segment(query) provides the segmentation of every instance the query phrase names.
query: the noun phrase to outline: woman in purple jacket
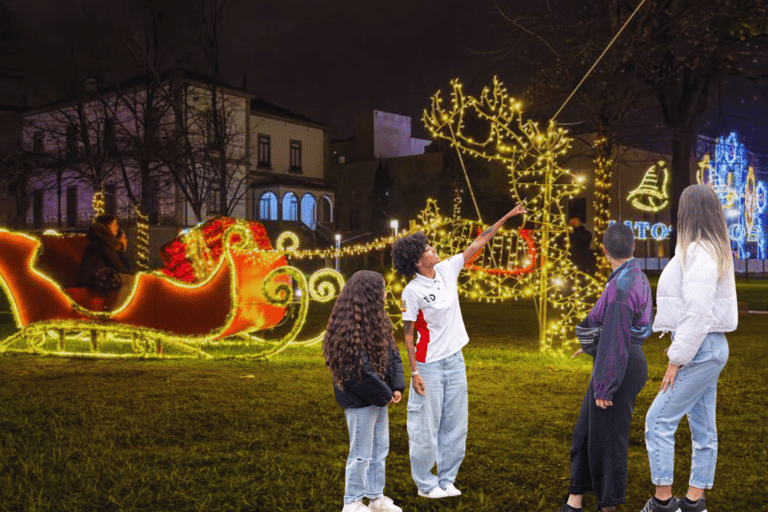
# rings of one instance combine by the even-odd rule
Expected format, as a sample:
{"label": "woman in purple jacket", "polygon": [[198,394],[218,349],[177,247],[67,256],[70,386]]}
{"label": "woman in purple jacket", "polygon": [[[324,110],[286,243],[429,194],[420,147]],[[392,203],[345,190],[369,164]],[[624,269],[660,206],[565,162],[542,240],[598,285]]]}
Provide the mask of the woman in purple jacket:
{"label": "woman in purple jacket", "polygon": [[[383,276],[373,271],[358,271],[347,282],[337,299],[329,319],[323,345],[327,365],[332,375],[336,400],[344,408],[350,437],[350,452],[346,464],[344,506],[342,512],[378,511],[383,512],[403,512],[383,492],[385,484],[385,460],[389,447],[388,403],[399,403],[405,386],[402,362],[394,339],[392,324],[385,310],[386,289]],[[362,503],[364,496],[370,500],[367,506]]]}
{"label": "woman in purple jacket", "polygon": [[608,227],[603,237],[603,250],[613,269],[603,293],[580,327],[601,327],[597,346],[577,350],[574,356],[584,352],[594,357],[592,378],[585,394],[573,435],[571,451],[571,474],[568,499],[560,512],[581,512],[583,493],[595,492],[598,507],[605,511],[613,511],[617,505],[625,502],[629,428],[636,397],[643,388],[647,378],[647,366],[642,347],[644,340],[651,334],[652,312],[652,297],[649,282],[633,257],[634,247],[634,234],[631,227],[617,223]]}

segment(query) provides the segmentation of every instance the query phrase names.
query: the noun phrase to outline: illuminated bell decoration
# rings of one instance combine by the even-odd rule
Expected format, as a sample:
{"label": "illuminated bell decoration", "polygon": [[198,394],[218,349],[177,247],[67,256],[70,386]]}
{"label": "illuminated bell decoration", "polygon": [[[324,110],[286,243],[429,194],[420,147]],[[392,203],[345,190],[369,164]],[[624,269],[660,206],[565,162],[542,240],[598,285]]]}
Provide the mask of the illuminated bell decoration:
{"label": "illuminated bell decoration", "polygon": [[643,178],[641,184],[635,189],[628,194],[627,199],[634,207],[640,210],[653,213],[657,213],[665,208],[669,205],[669,181],[670,173],[665,162],[661,161],[649,167]]}

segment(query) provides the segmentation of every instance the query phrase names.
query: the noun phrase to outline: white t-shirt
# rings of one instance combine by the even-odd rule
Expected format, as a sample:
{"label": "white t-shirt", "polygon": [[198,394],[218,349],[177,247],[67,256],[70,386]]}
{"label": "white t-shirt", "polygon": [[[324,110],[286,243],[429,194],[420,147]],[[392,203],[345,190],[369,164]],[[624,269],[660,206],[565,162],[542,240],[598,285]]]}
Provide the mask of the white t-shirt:
{"label": "white t-shirt", "polygon": [[460,310],[457,283],[457,278],[464,265],[463,254],[458,254],[435,265],[435,278],[431,279],[417,273],[415,278],[409,282],[402,293],[401,308],[404,321],[413,321],[418,335],[416,342],[416,361],[430,363],[444,359],[459,351],[469,340]]}

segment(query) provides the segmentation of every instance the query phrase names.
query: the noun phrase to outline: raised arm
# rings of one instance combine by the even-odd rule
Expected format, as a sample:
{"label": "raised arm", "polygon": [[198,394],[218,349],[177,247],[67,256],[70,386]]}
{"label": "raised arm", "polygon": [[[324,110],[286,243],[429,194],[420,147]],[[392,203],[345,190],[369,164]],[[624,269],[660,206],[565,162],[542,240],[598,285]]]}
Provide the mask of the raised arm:
{"label": "raised arm", "polygon": [[527,212],[524,206],[524,201],[516,206],[493,225],[487,229],[477,237],[463,253],[464,264],[465,263],[469,262],[476,253],[484,247],[487,243],[497,232],[506,221],[508,218]]}

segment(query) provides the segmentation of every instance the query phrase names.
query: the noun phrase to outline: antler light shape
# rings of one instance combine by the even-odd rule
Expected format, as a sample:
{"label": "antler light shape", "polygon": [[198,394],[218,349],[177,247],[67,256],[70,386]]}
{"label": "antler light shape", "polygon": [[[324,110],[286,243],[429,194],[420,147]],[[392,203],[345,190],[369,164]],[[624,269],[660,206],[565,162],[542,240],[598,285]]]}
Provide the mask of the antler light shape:
{"label": "antler light shape", "polygon": [[[579,271],[569,259],[569,240],[567,228],[567,200],[583,190],[569,171],[559,166],[558,161],[570,148],[570,137],[551,120],[545,128],[522,115],[521,103],[510,97],[500,81],[494,78],[492,87],[485,87],[479,97],[467,96],[458,80],[451,81],[450,105],[446,107],[439,91],[432,98],[431,109],[424,111],[423,121],[433,136],[446,140],[461,154],[503,164],[508,171],[511,196],[515,204],[525,199],[528,210],[525,220],[537,249],[539,259],[534,272],[511,275],[496,275],[471,270],[470,282],[459,286],[465,296],[472,296],[471,290],[496,289],[495,297],[501,299],[533,298],[537,308],[541,350],[562,352],[573,345],[572,327],[586,316],[593,301],[601,290],[601,284],[591,276]],[[503,251],[498,245],[508,244],[503,235],[500,241],[489,243],[482,258],[490,259],[495,251]],[[526,245],[518,243],[516,251],[527,257]],[[525,261],[517,261],[516,267],[525,267]]]}

